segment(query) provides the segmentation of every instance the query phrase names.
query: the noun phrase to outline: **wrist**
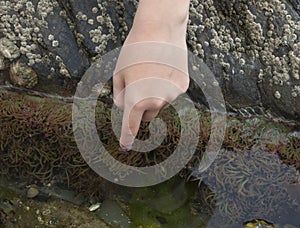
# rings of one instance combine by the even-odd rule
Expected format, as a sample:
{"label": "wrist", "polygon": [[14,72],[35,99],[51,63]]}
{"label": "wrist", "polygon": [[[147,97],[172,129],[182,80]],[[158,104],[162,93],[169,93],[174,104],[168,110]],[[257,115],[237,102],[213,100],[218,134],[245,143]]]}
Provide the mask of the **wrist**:
{"label": "wrist", "polygon": [[142,41],[160,41],[169,42],[180,41],[184,40],[185,42],[186,32],[186,26],[184,25],[163,24],[156,22],[158,21],[139,21],[133,25],[130,31],[127,41],[130,41],[130,43]]}
{"label": "wrist", "polygon": [[126,42],[130,43],[142,41],[160,41],[169,42],[177,44],[181,46],[185,44],[187,21],[188,23],[189,9],[189,0],[140,0],[139,4],[134,20],[133,25],[127,38]]}
{"label": "wrist", "polygon": [[140,0],[140,2],[136,12],[134,22],[145,22],[149,21],[159,24],[163,26],[167,26],[174,25],[172,26],[186,25],[188,21],[189,11],[189,0]]}

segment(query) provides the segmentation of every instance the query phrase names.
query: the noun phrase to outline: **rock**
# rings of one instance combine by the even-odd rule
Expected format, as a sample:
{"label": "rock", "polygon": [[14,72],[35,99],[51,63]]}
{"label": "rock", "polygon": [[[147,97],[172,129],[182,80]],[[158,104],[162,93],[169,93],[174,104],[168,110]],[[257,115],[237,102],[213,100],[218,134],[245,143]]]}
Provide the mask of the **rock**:
{"label": "rock", "polygon": [[32,198],[36,197],[39,193],[39,190],[38,189],[34,187],[30,187],[27,191],[27,196],[28,198]]}
{"label": "rock", "polygon": [[46,18],[47,26],[41,28],[41,33],[43,37],[43,40],[50,54],[52,53],[56,63],[58,64],[58,70],[60,74],[66,77],[73,77],[77,78],[81,77],[84,72],[84,68],[87,67],[88,60],[86,55],[83,50],[80,50],[79,48],[70,24],[68,24],[67,19],[61,15],[62,9],[58,6],[54,6],[52,11]]}
{"label": "rock", "polygon": [[[298,93],[299,78],[299,33],[300,26],[299,22],[299,15],[297,9],[285,1],[265,2],[253,3],[246,1],[205,1],[200,3],[195,0],[191,0],[192,4],[190,10],[190,23],[188,27],[188,44],[190,49],[201,58],[210,68],[219,82],[226,100],[231,105],[237,108],[243,108],[249,106],[260,106],[266,109],[271,109],[273,113],[290,118],[299,120],[300,116],[299,103],[300,101]],[[202,96],[198,89],[192,89],[191,93],[196,97],[196,100],[201,100],[197,96]],[[281,94],[280,98],[276,97],[274,93]]]}
{"label": "rock", "polygon": [[10,72],[9,74],[10,80],[14,85],[23,87],[28,88],[32,88],[37,85],[38,81],[38,76],[35,71],[31,67],[26,64],[19,61],[16,62],[10,65]]}
{"label": "rock", "polygon": [[296,228],[296,226],[289,224],[287,224],[282,227],[284,228]]}
{"label": "rock", "polygon": [[116,47],[121,45],[120,40],[116,38],[119,30],[119,23],[117,19],[112,22],[113,18],[118,18],[119,16],[116,11],[116,8],[121,4],[120,1],[110,1],[109,3],[104,1],[99,1],[99,3],[94,0],[89,0],[84,2],[80,1],[70,1],[71,10],[75,18],[74,18],[77,30],[77,37],[92,55],[100,54],[102,55],[106,53],[106,51],[111,50]]}
{"label": "rock", "polygon": [[0,53],[6,58],[12,60],[18,58],[20,55],[20,51],[18,47],[10,40],[4,37],[0,39]]}
{"label": "rock", "polygon": [[[242,0],[238,1],[196,0],[191,0],[190,11],[190,20],[188,25],[187,40],[189,50],[204,61],[214,74],[221,88],[229,108],[237,111],[250,107],[264,114],[268,112],[291,119],[300,120],[300,85],[299,81],[300,59],[300,28],[299,1],[289,1],[277,0],[270,2],[261,1],[257,2]],[[138,1],[134,0],[123,1],[89,0],[84,2],[71,0],[45,1],[36,0],[26,3],[18,0],[15,5],[2,1],[0,17],[0,34],[1,40],[14,46],[15,53],[26,57],[28,64],[41,76],[53,77],[58,76],[63,78],[70,77],[79,80],[94,59],[122,45],[131,27]],[[189,92],[194,100],[198,102],[205,102],[205,98],[200,89],[191,84]]]}
{"label": "rock", "polygon": [[125,228],[130,226],[130,221],[126,214],[116,202],[108,199],[107,199],[101,204],[101,208],[100,209],[96,211],[96,214],[102,219],[109,224],[113,226],[113,225],[117,225]]}
{"label": "rock", "polygon": [[[1,18],[0,25],[0,37],[4,36],[4,44],[8,44],[7,40],[18,48],[14,53],[9,55],[13,59],[17,58],[20,54],[26,57],[28,64],[34,68],[39,75],[48,76],[58,75],[65,77],[80,77],[89,63],[86,55],[84,51],[80,49],[75,38],[69,18],[64,17],[63,11],[57,1],[39,1],[35,0],[30,2],[18,1],[14,4],[2,2],[4,4],[3,9],[0,14]],[[7,50],[5,53],[10,54]]]}

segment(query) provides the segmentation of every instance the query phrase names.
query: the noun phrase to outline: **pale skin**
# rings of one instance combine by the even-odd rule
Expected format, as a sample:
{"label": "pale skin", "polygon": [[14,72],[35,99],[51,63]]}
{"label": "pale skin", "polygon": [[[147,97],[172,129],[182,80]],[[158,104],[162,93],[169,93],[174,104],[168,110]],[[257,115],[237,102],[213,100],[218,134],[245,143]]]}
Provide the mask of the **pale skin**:
{"label": "pale skin", "polygon": [[[182,93],[187,91],[189,84],[189,79],[188,75],[177,69],[165,65],[154,63],[140,63],[116,72],[113,78],[113,87],[114,101],[117,106],[125,111],[123,113],[129,113],[127,118],[123,117],[122,127],[120,141],[120,147],[124,149],[130,149],[137,134],[141,121],[151,121],[157,116],[160,110]],[[132,27],[123,45],[128,45],[143,42],[161,42],[170,44],[181,48],[187,51],[186,42],[186,30],[189,13],[189,0],[140,0],[136,13]],[[137,103],[133,104],[137,97],[143,97],[144,90],[136,88],[134,93],[125,90],[131,85],[144,79],[148,79],[154,77],[169,81],[172,84],[177,86],[179,90],[171,90],[171,94],[161,93],[159,98],[151,97],[142,100]],[[184,59],[187,66],[187,54]]]}

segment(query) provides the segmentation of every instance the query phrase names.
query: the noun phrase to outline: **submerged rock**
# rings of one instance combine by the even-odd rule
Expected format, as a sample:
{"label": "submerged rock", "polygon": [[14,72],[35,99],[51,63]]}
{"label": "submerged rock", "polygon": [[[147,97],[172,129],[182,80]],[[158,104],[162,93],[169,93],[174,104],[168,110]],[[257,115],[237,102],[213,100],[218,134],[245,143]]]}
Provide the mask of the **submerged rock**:
{"label": "submerged rock", "polygon": [[129,228],[131,222],[128,217],[122,209],[115,201],[108,199],[106,199],[101,205],[100,210],[99,208],[96,212],[97,215],[107,223],[113,226],[118,226],[126,228]]}
{"label": "submerged rock", "polygon": [[39,193],[39,190],[38,189],[34,187],[30,187],[27,191],[27,196],[28,198],[32,198],[36,197]]}

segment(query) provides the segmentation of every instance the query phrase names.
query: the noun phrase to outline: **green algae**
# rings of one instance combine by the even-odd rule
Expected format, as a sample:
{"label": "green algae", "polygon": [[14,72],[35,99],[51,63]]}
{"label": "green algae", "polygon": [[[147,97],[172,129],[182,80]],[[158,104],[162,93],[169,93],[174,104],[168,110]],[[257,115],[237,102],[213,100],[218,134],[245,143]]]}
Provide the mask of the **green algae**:
{"label": "green algae", "polygon": [[11,200],[15,198],[18,194],[14,191],[13,190],[3,186],[0,186],[0,202],[4,200]]}
{"label": "green algae", "polygon": [[152,228],[169,227],[204,227],[212,214],[203,214],[193,213],[193,205],[192,205],[194,198],[197,193],[197,183],[188,183],[177,177],[152,187],[143,188],[136,190],[130,203],[130,216],[132,220],[132,223],[130,227]]}

